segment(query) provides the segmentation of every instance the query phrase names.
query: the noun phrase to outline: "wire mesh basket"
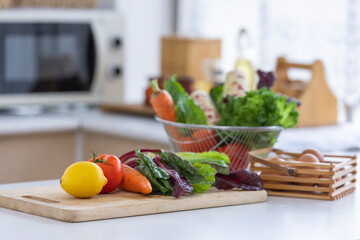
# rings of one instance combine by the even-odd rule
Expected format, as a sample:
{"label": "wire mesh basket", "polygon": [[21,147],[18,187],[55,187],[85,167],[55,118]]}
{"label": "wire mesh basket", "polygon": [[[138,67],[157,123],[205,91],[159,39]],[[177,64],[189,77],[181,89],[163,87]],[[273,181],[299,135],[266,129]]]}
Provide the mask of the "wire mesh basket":
{"label": "wire mesh basket", "polygon": [[249,162],[247,155],[248,151],[250,151],[263,148],[272,147],[276,141],[283,128],[279,126],[255,127],[220,126],[214,126],[190,124],[178,123],[165,120],[155,117],[156,120],[162,123],[169,139],[172,151],[177,152],[193,152],[216,151],[227,153],[231,161],[229,167],[232,172],[244,168],[248,168]]}

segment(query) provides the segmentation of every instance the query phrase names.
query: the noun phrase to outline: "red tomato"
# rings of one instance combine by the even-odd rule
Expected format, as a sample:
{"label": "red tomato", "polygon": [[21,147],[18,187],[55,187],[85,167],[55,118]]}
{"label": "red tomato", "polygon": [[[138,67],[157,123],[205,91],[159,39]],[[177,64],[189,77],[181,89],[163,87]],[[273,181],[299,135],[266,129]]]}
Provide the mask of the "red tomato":
{"label": "red tomato", "polygon": [[192,136],[194,140],[195,144],[194,148],[197,150],[194,152],[201,152],[213,150],[217,143],[216,137],[214,131],[210,129],[199,129],[195,131],[194,131],[192,135]]}
{"label": "red tomato", "polygon": [[213,130],[205,129],[199,129],[194,131],[191,137],[190,136],[182,137],[180,138],[181,142],[178,144],[180,151],[185,152],[201,152],[213,150],[217,143],[216,137],[214,132]]}
{"label": "red tomato", "polygon": [[181,143],[178,144],[179,148],[181,152],[192,152],[193,139],[190,137],[182,137],[181,139]]}
{"label": "red tomato", "polygon": [[123,173],[123,169],[121,161],[116,156],[108,154],[102,154],[94,159],[92,159],[88,160],[88,161],[96,163],[102,170],[104,174],[108,181],[107,183],[102,189],[101,193],[107,193],[111,192],[116,189],[119,185],[122,179]]}
{"label": "red tomato", "polygon": [[230,170],[231,171],[235,171],[245,167],[245,170],[248,166],[248,162],[247,158],[248,148],[244,145],[237,143],[233,143],[219,148],[217,150],[226,154],[229,156],[231,162],[229,166]]}

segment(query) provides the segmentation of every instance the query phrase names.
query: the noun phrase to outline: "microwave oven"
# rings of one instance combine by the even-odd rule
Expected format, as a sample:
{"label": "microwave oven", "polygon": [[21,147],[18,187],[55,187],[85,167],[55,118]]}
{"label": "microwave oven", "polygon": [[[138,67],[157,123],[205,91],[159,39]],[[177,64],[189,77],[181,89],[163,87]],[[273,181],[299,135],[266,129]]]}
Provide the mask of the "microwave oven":
{"label": "microwave oven", "polygon": [[106,10],[63,10],[41,9],[27,9],[25,10],[6,10],[0,11],[0,108],[16,105],[36,104],[49,105],[60,103],[75,103],[80,102],[85,103],[122,102],[123,97],[123,35],[122,20],[118,13]]}

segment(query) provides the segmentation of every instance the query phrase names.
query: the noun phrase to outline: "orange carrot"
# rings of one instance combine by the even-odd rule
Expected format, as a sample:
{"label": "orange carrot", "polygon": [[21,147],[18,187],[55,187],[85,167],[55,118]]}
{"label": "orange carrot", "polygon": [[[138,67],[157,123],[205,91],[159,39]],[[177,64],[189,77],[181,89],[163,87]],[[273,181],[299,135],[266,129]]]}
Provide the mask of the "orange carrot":
{"label": "orange carrot", "polygon": [[162,119],[175,122],[176,120],[176,116],[174,104],[173,100],[170,94],[165,90],[161,90],[158,85],[158,83],[156,79],[155,79],[150,82],[151,87],[153,91],[153,94],[151,98],[151,104],[157,116]]}
{"label": "orange carrot", "polygon": [[152,192],[152,189],[151,184],[148,179],[139,172],[136,170],[124,164],[123,165],[123,173],[122,180],[118,188],[128,191],[133,192],[139,193],[148,194]]}

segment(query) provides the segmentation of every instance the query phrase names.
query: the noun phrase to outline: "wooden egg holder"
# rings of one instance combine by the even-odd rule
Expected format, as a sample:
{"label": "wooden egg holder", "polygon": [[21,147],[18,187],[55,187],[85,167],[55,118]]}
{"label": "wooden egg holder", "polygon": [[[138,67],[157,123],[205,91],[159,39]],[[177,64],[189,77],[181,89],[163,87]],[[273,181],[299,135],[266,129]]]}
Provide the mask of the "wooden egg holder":
{"label": "wooden egg holder", "polygon": [[[297,158],[302,154],[296,153],[286,152],[278,149],[268,148],[258,150],[252,151],[248,153],[250,164],[250,168],[253,172],[259,173],[264,183],[264,188],[268,191],[268,195],[297,197],[317,199],[336,200],[349,194],[355,191],[356,177],[356,167],[357,165],[355,156],[324,155],[325,163],[314,163],[296,162]],[[318,178],[312,177],[297,177],[298,174],[308,174],[322,176]],[[281,157],[283,159],[292,161],[273,160],[277,157]]]}

